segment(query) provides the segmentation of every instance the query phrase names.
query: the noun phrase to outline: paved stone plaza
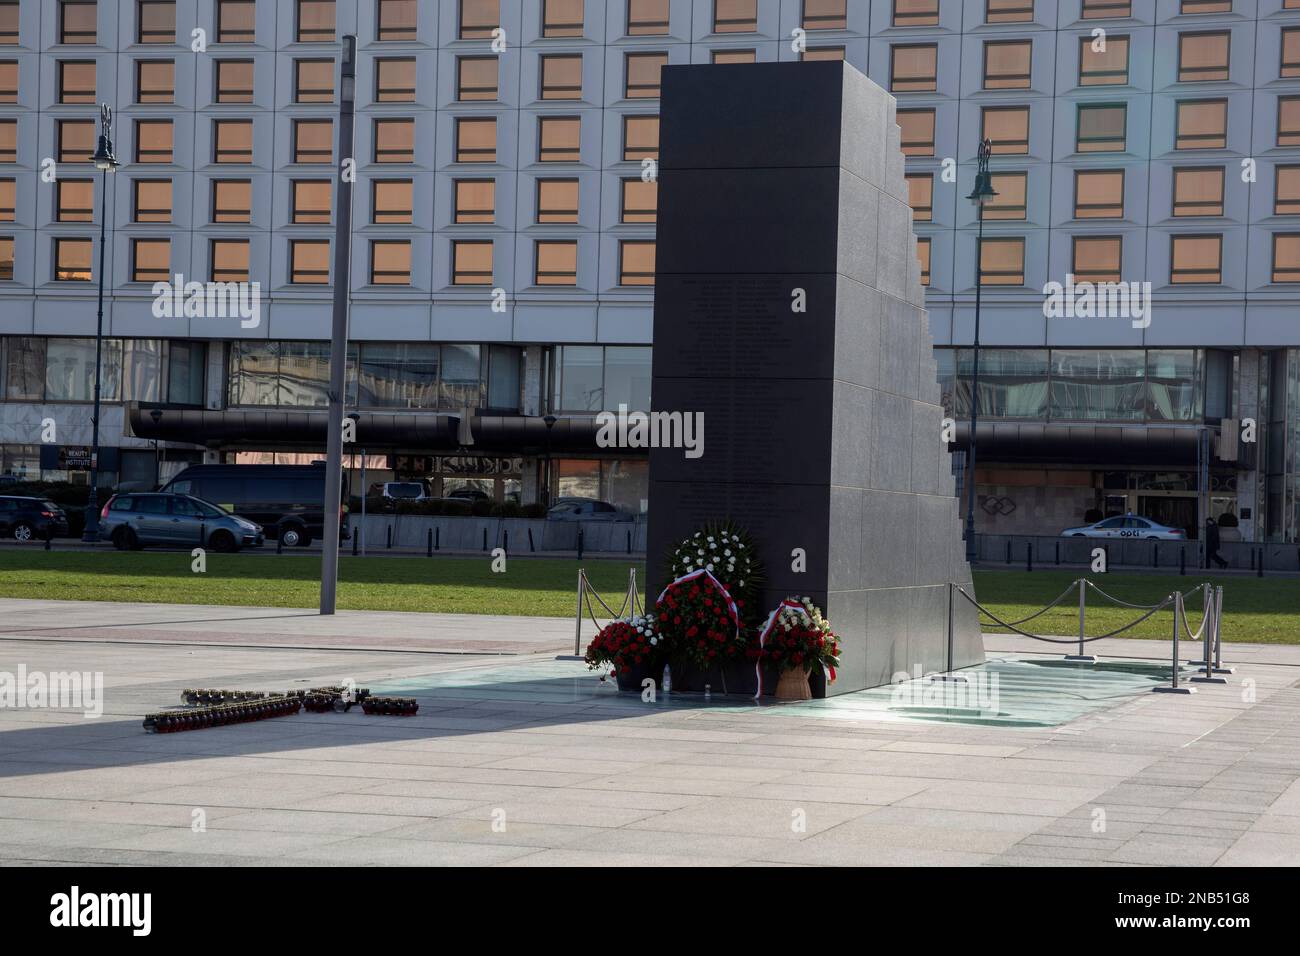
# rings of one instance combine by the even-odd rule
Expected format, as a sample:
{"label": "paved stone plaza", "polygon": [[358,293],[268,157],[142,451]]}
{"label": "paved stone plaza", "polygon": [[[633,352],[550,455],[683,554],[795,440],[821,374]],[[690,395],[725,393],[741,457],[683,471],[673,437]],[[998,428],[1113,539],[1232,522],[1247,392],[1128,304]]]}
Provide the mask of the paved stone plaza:
{"label": "paved stone plaza", "polygon": [[[326,621],[301,610],[46,602],[3,600],[0,604],[0,672],[103,671],[106,703],[102,718],[49,709],[0,709],[0,861],[9,864],[593,864],[941,864],[945,865],[1296,864],[1300,857],[1300,647],[1227,645],[1225,656],[1238,667],[1228,686],[1205,687],[1191,697],[1088,688],[1088,709],[1055,726],[990,726],[900,718],[855,695],[804,704],[756,707],[735,699],[662,698],[653,705],[617,693],[578,663],[553,660],[573,648],[571,620],[346,612]],[[334,683],[349,676],[372,690],[419,697],[420,714],[410,718],[307,713],[260,723],[166,735],[144,734],[141,715],[177,704],[183,686],[276,689]],[[1168,661],[1170,648],[1163,642],[1108,640],[1092,646],[1105,657]],[[1019,639],[989,637],[990,658],[1024,661],[1044,650]],[[205,815],[206,829],[193,829],[196,808]]]}

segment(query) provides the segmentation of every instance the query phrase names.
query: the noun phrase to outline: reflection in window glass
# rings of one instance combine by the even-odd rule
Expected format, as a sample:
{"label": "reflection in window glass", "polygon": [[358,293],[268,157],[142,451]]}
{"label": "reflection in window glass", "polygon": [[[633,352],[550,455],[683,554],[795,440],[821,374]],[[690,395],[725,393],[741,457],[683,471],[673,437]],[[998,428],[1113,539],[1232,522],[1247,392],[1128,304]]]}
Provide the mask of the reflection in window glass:
{"label": "reflection in window glass", "polygon": [[1051,353],[1050,417],[1055,420],[1098,421],[1113,421],[1142,420],[1144,413],[1144,354],[1142,350],[1068,350],[1054,349]]}
{"label": "reflection in window glass", "polygon": [[364,407],[435,408],[437,404],[437,384],[441,353],[440,345],[428,343],[385,343],[364,343],[361,348],[358,393],[358,404]]}
{"label": "reflection in window glass", "polygon": [[440,407],[447,410],[482,407],[482,400],[480,346],[476,344],[446,344],[441,347],[442,364],[439,393]]}
{"label": "reflection in window glass", "polygon": [[[979,412],[984,417],[1041,419],[1047,414],[1048,384],[1048,351],[1042,349],[981,349],[980,356]],[[951,382],[949,403],[957,416],[970,416],[970,385],[973,379],[973,349],[961,349],[957,351],[955,380]]]}
{"label": "reflection in window glass", "polygon": [[1201,353],[1191,349],[1153,349],[1147,351],[1147,417],[1152,420],[1175,421],[1193,421],[1201,416]]}

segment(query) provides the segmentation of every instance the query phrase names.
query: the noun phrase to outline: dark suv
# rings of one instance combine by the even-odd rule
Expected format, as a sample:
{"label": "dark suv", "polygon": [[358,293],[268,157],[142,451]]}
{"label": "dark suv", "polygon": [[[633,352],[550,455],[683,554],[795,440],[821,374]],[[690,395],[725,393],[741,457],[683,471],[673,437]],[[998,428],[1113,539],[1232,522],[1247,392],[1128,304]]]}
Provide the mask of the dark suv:
{"label": "dark suv", "polygon": [[65,536],[70,532],[66,515],[57,504],[41,498],[13,496],[0,496],[0,536],[12,537],[19,541],[43,540],[53,536]]}

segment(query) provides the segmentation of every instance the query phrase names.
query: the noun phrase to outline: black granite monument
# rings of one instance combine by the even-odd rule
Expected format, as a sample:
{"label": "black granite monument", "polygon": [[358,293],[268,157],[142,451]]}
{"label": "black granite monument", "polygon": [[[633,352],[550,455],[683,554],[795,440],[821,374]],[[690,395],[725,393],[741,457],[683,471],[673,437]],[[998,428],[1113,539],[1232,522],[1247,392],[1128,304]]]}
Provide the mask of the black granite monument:
{"label": "black granite monument", "polygon": [[[830,694],[886,684],[897,671],[946,669],[950,581],[970,585],[948,455],[941,437],[942,413],[909,208],[894,98],[853,68],[837,61],[743,65],[675,66],[663,70],[653,361],[652,411],[704,413],[704,454],[690,459],[678,448],[651,449],[648,545],[650,589],[669,580],[665,557],[673,544],[708,521],[731,518],[753,533],[767,571],[766,609],[790,595],[813,597],[844,641],[843,666]],[[983,661],[982,639],[972,607],[958,594],[952,602],[953,665],[960,668]]]}

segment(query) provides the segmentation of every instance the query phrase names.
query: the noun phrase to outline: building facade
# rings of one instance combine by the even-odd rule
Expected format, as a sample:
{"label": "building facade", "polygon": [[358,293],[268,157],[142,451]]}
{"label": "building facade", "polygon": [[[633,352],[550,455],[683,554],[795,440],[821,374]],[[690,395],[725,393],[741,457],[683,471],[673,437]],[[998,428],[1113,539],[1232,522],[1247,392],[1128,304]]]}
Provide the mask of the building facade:
{"label": "building facade", "polygon": [[[982,277],[977,523],[982,530],[1053,533],[1093,515],[1136,511],[1195,531],[1206,514],[1234,514],[1246,539],[1296,540],[1299,522],[1296,428],[1300,400],[1300,0],[352,0],[0,0],[0,473],[84,481],[93,380],[101,203],[108,219],[101,471],[107,483],[147,486],[193,460],[310,461],[323,451],[335,212],[340,176],[353,176],[349,396],[371,477],[427,478],[435,495],[470,485],[499,498],[592,495],[637,512],[645,506],[645,455],[597,448],[591,418],[600,409],[649,407],[659,71],[666,64],[844,58],[897,97],[931,325],[958,449],[967,441],[977,271]],[[339,36],[357,35],[356,128],[351,150],[337,146]],[[185,283],[258,283],[257,310],[189,306]],[[996,199],[982,214],[967,202],[978,144],[989,138]],[[101,102],[111,105],[119,171],[103,176],[92,167]]]}

